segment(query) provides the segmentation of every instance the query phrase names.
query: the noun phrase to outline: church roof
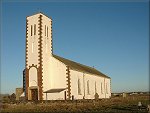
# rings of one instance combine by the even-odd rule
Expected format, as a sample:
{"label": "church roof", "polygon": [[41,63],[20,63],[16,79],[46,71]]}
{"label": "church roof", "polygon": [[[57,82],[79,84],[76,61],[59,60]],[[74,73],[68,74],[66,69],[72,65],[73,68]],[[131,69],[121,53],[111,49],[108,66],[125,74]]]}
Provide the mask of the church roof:
{"label": "church roof", "polygon": [[63,58],[59,56],[53,54],[53,57],[57,59],[63,63],[67,65],[72,69],[81,71],[87,73],[89,73],[101,76],[107,78],[111,78],[107,76],[94,68],[87,66],[84,65],[70,60]]}

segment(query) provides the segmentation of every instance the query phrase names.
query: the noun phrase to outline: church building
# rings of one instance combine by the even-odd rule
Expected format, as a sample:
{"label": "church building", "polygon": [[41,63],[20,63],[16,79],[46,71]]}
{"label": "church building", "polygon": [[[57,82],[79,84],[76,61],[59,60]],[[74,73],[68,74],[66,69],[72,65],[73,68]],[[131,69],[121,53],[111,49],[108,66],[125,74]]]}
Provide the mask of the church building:
{"label": "church building", "polygon": [[52,19],[45,15],[41,13],[38,13],[33,15],[26,18],[26,48],[25,67],[24,74],[23,87],[25,94],[26,99],[29,100],[60,100],[83,99],[94,99],[96,94],[97,96],[98,94],[98,98],[110,98],[111,94],[111,78],[92,67],[86,66],[82,64],[64,58],[57,55],[53,54],[52,33]]}

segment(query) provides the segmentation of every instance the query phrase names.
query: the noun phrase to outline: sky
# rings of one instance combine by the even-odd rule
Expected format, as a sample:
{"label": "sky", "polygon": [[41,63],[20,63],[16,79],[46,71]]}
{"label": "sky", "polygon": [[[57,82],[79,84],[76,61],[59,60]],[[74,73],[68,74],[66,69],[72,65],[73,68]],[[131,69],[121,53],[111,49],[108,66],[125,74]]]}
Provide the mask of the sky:
{"label": "sky", "polygon": [[16,0],[12,2],[7,0],[1,2],[1,7],[1,48],[1,93],[11,93],[15,92],[15,88],[22,87],[23,83],[22,82],[23,78],[22,72],[25,67],[25,49],[26,27],[26,17],[34,14],[40,11],[41,12],[52,18],[53,26],[52,24],[53,34],[53,50],[54,54],[58,55],[65,58],[93,67],[97,69],[111,78],[111,86],[112,92],[124,92],[145,91],[149,91],[149,4],[148,0],[135,0],[133,1],[123,0],[120,2],[114,0],[104,1],[96,1],[98,0],[90,1],[91,0],[83,1],[85,0],[80,1],[76,0],[71,2],[67,1],[62,2],[58,1],[51,1],[51,0],[43,2],[39,0],[35,2],[24,1],[20,2]]}

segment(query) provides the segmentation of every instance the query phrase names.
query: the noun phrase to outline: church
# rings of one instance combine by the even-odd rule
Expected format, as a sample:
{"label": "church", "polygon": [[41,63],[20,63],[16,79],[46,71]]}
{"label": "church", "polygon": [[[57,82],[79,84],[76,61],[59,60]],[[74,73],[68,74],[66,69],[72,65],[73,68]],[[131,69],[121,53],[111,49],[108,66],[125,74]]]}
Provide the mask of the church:
{"label": "church", "polygon": [[87,66],[53,54],[53,46],[52,41],[53,43],[52,34],[52,19],[42,13],[37,13],[26,18],[26,41],[25,66],[23,80],[23,87],[25,95],[26,100],[61,100],[84,99],[95,99],[95,95],[97,95],[99,99],[100,98],[110,98],[111,94],[111,78],[92,67]]}

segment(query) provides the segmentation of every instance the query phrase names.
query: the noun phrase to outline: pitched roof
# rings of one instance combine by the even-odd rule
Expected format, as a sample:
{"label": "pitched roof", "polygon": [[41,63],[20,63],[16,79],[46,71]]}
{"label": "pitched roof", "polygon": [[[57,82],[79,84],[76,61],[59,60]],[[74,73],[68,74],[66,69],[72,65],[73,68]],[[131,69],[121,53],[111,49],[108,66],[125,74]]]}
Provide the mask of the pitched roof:
{"label": "pitched roof", "polygon": [[93,74],[101,76],[107,78],[111,78],[107,76],[94,68],[87,66],[84,65],[70,60],[63,58],[59,56],[53,54],[53,57],[57,59],[63,63],[67,65],[72,69],[77,70],[84,72]]}

